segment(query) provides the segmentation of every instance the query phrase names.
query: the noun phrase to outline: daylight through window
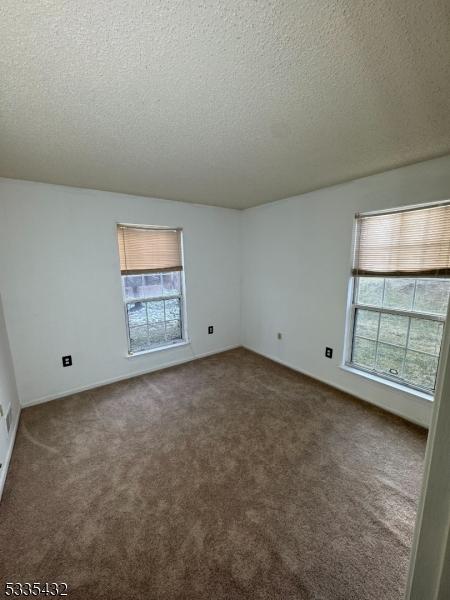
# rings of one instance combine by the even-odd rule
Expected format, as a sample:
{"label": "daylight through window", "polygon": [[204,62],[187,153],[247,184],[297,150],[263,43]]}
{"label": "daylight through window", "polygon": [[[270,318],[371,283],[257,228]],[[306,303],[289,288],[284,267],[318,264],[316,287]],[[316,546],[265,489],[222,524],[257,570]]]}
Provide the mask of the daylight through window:
{"label": "daylight through window", "polygon": [[353,338],[351,361],[354,365],[428,391],[434,391],[444,323],[450,290],[450,281],[446,279],[403,279],[361,277],[355,283]]}
{"label": "daylight through window", "polygon": [[357,230],[353,269],[353,292],[351,312],[351,346],[347,362],[352,366],[430,393],[434,393],[443,332],[450,292],[450,206],[441,206],[382,214],[357,216]]}
{"label": "daylight through window", "polygon": [[168,229],[124,226],[120,225],[118,229],[118,236],[124,301],[127,324],[129,355],[178,343],[184,339],[183,306],[183,287],[181,241],[181,231]]}

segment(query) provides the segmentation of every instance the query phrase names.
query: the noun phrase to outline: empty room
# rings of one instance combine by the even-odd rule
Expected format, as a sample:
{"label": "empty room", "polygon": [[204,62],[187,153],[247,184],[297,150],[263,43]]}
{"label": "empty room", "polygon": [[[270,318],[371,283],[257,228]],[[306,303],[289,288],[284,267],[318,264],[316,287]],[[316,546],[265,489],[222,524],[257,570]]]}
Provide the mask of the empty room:
{"label": "empty room", "polygon": [[450,197],[450,3],[446,0],[213,0],[209,1],[105,0],[3,0],[0,13],[0,597],[65,597],[74,600],[450,600]]}

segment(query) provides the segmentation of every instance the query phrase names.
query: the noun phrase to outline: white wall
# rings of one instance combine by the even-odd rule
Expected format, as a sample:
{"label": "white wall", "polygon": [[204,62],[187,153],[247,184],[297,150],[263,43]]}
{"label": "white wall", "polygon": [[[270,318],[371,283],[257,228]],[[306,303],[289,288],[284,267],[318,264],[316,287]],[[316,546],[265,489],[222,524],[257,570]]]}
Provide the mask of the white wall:
{"label": "white wall", "polygon": [[[245,346],[282,362],[414,421],[426,425],[430,423],[432,403],[342,370],[338,367],[342,363],[348,286],[350,266],[353,220],[355,212],[381,209],[450,198],[450,156],[391,171],[246,210],[243,215],[242,339]],[[333,360],[324,357],[325,345],[334,348]],[[282,340],[277,340],[277,331],[283,334]]]}
{"label": "white wall", "polygon": [[[132,375],[238,345],[240,341],[240,262],[239,211],[37,183],[0,179],[0,271],[5,313],[21,403],[25,405],[118,378]],[[127,345],[115,226],[117,222],[183,227],[187,294],[188,330],[192,345],[127,359]],[[60,358],[66,354],[73,354],[73,367],[63,368]],[[208,324],[214,324],[214,335],[207,335]]]}
{"label": "white wall", "polygon": [[[0,417],[0,462],[2,466],[0,470],[0,498],[2,493],[9,461],[11,455],[20,409],[12,360],[10,350],[8,335],[4,318],[2,300],[0,295],[0,404],[2,408],[3,416]],[[11,408],[11,422],[10,431],[7,430],[6,421],[6,416]]]}
{"label": "white wall", "polygon": [[[238,345],[242,341],[246,346],[421,424],[429,425],[432,403],[339,369],[342,360],[353,219],[354,212],[450,198],[450,156],[265,205],[241,212],[211,207],[58,186],[0,179],[0,280],[20,400],[23,405],[172,364]],[[128,359],[115,229],[116,221],[184,227],[184,233],[190,346]],[[61,355],[73,354],[74,365],[68,369],[61,366]],[[334,347],[333,360],[324,358],[324,346]],[[208,337],[207,326],[214,323],[216,333]],[[283,333],[283,340],[275,339],[278,331]]]}
{"label": "white wall", "polygon": [[[422,483],[422,491],[419,503],[409,568],[406,598],[410,600],[449,600],[450,595],[450,435],[450,328],[446,326],[442,344],[442,356],[439,367],[437,380],[435,408],[429,434],[424,466],[424,475]],[[446,318],[450,319],[450,306]]]}

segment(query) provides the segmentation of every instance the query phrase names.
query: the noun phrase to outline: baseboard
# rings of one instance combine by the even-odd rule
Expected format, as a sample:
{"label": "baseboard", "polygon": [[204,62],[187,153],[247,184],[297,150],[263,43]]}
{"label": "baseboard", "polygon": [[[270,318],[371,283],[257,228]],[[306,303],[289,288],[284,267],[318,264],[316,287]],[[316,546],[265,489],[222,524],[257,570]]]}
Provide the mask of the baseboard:
{"label": "baseboard", "polygon": [[55,400],[86,391],[121,381],[172,367],[224,352],[241,347],[240,343],[220,349],[190,356],[153,367],[100,381],[87,385],[74,388],[58,393],[37,398],[30,401],[21,403],[22,408],[33,406]]}
{"label": "baseboard", "polygon": [[250,351],[260,355],[310,378],[347,394],[365,403],[369,404],[394,415],[400,417],[405,420],[428,430],[428,426],[421,422],[393,409],[388,408],[382,405],[361,397],[357,395],[352,391],[341,386],[324,379],[320,379],[316,376],[305,370],[301,370],[297,367],[287,362],[265,353],[259,351],[249,346],[243,344],[242,347]]}
{"label": "baseboard", "polygon": [[29,407],[65,397],[102,386],[129,379],[175,366],[186,363],[241,347],[255,353],[313,379],[354,397],[361,401],[393,414],[417,425],[427,428],[427,425],[400,412],[356,395],[353,391],[324,379],[320,379],[316,376],[306,370],[302,370],[290,363],[268,354],[259,351],[247,345],[241,344],[235,344],[221,349],[190,356],[185,358],[169,362],[165,364],[112,378],[96,382],[68,390],[55,394],[42,397],[26,402],[22,403],[22,408]]}
{"label": "baseboard", "polygon": [[11,430],[10,442],[4,465],[0,478],[0,502],[2,497],[3,492],[6,481],[7,475],[12,454],[16,437],[19,422],[20,418],[20,412],[21,410],[19,406],[19,410],[17,415],[13,426]]}

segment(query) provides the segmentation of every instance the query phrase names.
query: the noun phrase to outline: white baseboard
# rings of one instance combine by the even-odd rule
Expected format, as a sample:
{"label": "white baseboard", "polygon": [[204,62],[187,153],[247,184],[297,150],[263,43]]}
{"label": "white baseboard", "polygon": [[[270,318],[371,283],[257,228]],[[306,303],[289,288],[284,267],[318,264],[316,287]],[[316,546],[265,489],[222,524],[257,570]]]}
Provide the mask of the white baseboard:
{"label": "white baseboard", "polygon": [[1,500],[5,484],[9,466],[12,454],[19,422],[20,418],[20,412],[21,410],[19,406],[19,410],[14,423],[11,429],[10,441],[8,451],[5,460],[4,465],[1,472],[0,479],[0,502]]}
{"label": "white baseboard", "polygon": [[426,424],[408,416],[394,409],[388,408],[380,403],[380,404],[359,396],[350,390],[324,379],[320,379],[316,376],[305,370],[301,370],[297,367],[287,362],[262,352],[243,344],[242,347],[253,352],[291,369],[297,372],[345,393],[366,403],[370,404],[387,412],[389,412],[410,422],[421,427],[428,428]]}
{"label": "white baseboard", "polygon": [[65,397],[85,391],[124,380],[129,379],[182,364],[186,363],[237,348],[242,346],[239,344],[235,344],[221,349],[190,356],[185,358],[168,362],[164,364],[138,371],[96,382],[87,385],[74,388],[62,392],[41,397],[25,402],[21,403],[22,408],[29,407]]}

